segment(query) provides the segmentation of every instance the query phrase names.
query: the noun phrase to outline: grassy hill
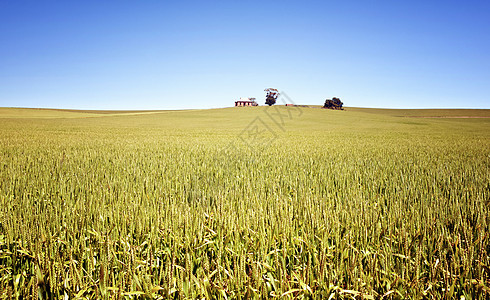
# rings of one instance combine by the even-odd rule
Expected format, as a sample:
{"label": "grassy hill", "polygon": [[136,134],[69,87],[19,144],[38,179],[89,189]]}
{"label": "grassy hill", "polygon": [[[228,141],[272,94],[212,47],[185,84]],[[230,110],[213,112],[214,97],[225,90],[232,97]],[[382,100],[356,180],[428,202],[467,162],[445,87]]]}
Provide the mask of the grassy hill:
{"label": "grassy hill", "polygon": [[352,111],[380,114],[393,116],[400,117],[408,117],[431,118],[490,118],[490,109],[384,109],[362,108],[357,108],[354,107],[345,109]]}
{"label": "grassy hill", "polygon": [[[366,127],[409,125],[460,124],[488,124],[487,120],[431,120],[435,119],[483,119],[490,118],[490,110],[485,109],[379,109],[347,107],[345,111],[336,111],[320,109],[316,107],[294,107],[274,106],[272,107],[237,107],[218,109],[201,110],[153,111],[105,111],[83,110],[43,109],[17,108],[0,108],[0,119],[11,122],[16,119],[44,120],[55,119],[55,123],[60,121],[59,119],[73,119],[70,124],[79,124],[83,126],[97,125],[98,123],[116,126],[153,127],[192,128],[217,130],[222,129],[241,129],[255,118],[259,117],[267,124],[272,124],[284,126],[290,130],[302,129],[313,130],[327,130],[339,127],[344,130]],[[93,118],[103,118],[100,120],[93,120]]]}
{"label": "grassy hill", "polygon": [[388,295],[397,298],[486,298],[489,292],[490,232],[490,125],[489,110],[393,110],[348,108],[344,111],[275,106],[176,111],[94,111],[0,108],[0,298],[39,296],[43,298],[226,298],[281,297],[286,298],[381,298]]}

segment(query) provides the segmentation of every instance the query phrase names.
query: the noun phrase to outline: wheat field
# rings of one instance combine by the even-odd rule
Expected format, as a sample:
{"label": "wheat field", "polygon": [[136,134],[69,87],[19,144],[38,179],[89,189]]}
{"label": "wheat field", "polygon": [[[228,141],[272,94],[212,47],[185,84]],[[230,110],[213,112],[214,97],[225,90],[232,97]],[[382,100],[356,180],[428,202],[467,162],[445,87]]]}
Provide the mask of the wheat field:
{"label": "wheat field", "polygon": [[490,291],[490,110],[391,110],[348,108],[344,111],[274,106],[180,111],[111,112],[0,108],[0,299],[246,299],[251,298],[322,299],[489,298]]}

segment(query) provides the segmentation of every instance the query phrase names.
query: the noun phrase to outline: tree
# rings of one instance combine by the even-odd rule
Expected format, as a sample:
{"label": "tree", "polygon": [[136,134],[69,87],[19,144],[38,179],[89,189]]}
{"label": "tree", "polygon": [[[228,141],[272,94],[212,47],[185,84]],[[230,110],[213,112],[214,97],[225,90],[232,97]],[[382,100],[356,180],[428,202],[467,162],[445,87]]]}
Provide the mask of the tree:
{"label": "tree", "polygon": [[266,88],[268,89],[263,90],[267,92],[266,96],[266,100],[265,104],[269,105],[270,106],[275,104],[278,97],[280,93],[279,93],[277,89],[271,88]]}
{"label": "tree", "polygon": [[340,101],[340,98],[334,97],[331,99],[326,99],[323,108],[325,108],[339,110],[343,110],[343,102]]}

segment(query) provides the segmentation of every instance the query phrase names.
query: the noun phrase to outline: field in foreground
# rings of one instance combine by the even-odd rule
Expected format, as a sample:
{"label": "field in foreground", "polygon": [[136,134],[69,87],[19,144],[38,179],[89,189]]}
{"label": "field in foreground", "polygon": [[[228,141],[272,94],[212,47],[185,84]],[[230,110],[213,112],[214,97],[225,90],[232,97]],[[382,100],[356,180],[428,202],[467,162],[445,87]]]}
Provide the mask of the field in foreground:
{"label": "field in foreground", "polygon": [[488,110],[440,111],[404,111],[349,108],[345,111],[330,111],[314,108],[267,107],[155,112],[103,112],[15,109],[0,108],[0,299],[39,297],[44,299],[227,298],[383,298],[490,298],[490,122]]}

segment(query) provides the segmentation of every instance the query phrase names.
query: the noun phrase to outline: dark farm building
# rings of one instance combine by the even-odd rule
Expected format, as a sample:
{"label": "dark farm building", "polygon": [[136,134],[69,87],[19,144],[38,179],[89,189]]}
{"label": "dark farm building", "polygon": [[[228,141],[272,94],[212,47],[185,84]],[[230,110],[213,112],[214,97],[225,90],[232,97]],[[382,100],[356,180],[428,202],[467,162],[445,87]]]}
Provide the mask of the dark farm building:
{"label": "dark farm building", "polygon": [[243,97],[239,99],[241,100],[235,101],[235,106],[258,106],[257,101],[256,103],[255,98],[245,98]]}

